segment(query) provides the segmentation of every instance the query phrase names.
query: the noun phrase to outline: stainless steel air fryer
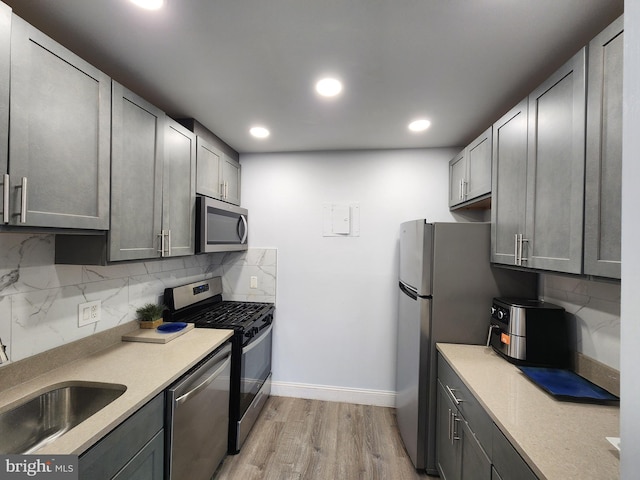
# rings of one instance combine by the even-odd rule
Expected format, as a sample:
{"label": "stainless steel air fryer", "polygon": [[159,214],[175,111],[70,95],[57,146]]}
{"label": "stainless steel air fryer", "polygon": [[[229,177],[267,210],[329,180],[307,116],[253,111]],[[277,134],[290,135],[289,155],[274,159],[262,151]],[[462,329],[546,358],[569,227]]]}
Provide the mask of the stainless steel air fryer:
{"label": "stainless steel air fryer", "polygon": [[560,306],[539,300],[531,299],[505,298],[494,298],[491,310],[491,323],[489,329],[488,345],[509,361],[516,364],[545,366],[562,368],[570,367],[571,361],[570,336],[568,320],[564,309]]}

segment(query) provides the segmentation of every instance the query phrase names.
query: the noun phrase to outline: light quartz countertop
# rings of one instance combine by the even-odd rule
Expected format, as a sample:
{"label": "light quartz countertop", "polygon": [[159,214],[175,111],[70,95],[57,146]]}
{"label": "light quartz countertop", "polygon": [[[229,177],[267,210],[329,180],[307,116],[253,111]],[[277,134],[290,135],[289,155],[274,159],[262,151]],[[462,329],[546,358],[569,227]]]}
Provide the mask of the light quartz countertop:
{"label": "light quartz countertop", "polygon": [[133,342],[119,342],[66,364],[0,392],[0,412],[9,409],[23,398],[43,392],[53,385],[71,381],[103,382],[124,385],[127,389],[120,397],[54,441],[33,453],[40,454],[81,454],[103,437],[232,336],[233,330],[205,329],[193,329],[165,344]]}
{"label": "light quartz countertop", "polygon": [[619,407],[562,401],[555,399],[534,384],[516,367],[498,355],[489,347],[470,345],[438,344],[437,348],[485,409],[492,419],[539,478],[549,480],[619,479],[619,452],[607,441],[606,437],[619,437]]}

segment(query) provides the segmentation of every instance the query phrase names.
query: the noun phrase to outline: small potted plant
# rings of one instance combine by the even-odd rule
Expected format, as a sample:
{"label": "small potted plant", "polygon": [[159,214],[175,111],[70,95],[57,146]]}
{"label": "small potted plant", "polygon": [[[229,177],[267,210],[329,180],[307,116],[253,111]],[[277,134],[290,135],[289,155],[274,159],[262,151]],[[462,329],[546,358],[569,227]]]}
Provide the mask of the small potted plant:
{"label": "small potted plant", "polygon": [[148,303],[141,307],[136,310],[138,320],[141,328],[145,328],[150,329],[158,327],[159,325],[163,323],[163,316],[164,306],[156,304]]}

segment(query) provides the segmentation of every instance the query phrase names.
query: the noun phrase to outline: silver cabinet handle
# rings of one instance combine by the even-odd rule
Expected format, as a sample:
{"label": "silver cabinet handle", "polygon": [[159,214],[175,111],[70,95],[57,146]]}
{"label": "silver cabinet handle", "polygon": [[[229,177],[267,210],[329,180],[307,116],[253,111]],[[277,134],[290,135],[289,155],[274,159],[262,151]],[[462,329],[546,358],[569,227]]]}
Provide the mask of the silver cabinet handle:
{"label": "silver cabinet handle", "polygon": [[213,373],[202,382],[198,385],[188,392],[175,399],[175,404],[178,405],[187,401],[189,397],[197,394],[197,393],[205,388],[227,367],[231,360],[230,355],[227,355],[224,361],[220,367],[216,369]]}
{"label": "silver cabinet handle", "polygon": [[227,199],[228,199],[229,194],[228,193],[228,189],[229,185],[228,181],[225,181],[224,184],[224,198]]}
{"label": "silver cabinet handle", "polygon": [[515,237],[514,242],[515,247],[514,256],[514,265],[519,265],[518,255],[519,249],[519,236],[520,235],[516,234],[513,236]]}
{"label": "silver cabinet handle", "polygon": [[162,230],[161,231],[157,236],[161,237],[160,238],[160,248],[156,251],[159,252],[161,257],[164,257],[165,251],[165,232],[166,231]]}
{"label": "silver cabinet handle", "polygon": [[9,182],[10,184],[10,178],[9,174],[4,174],[3,179],[3,223],[8,224],[10,219],[10,211],[9,207],[10,189]]}
{"label": "silver cabinet handle", "polygon": [[468,191],[467,193],[468,182],[464,179],[463,178],[462,185],[462,194],[463,200],[465,200],[467,199]]}
{"label": "silver cabinet handle", "polygon": [[448,409],[448,439],[451,440],[452,438],[452,420],[451,422],[452,414],[452,410],[450,409]]}
{"label": "silver cabinet handle", "polygon": [[27,221],[27,177],[22,177],[21,185],[15,187],[22,189],[21,194],[21,206],[20,219],[20,223],[25,224]]}
{"label": "silver cabinet handle", "polygon": [[519,250],[520,266],[524,260],[525,262],[529,259],[527,257],[523,257],[523,243],[528,243],[529,241],[528,239],[524,239],[522,234],[520,234],[520,252]]}
{"label": "silver cabinet handle", "polygon": [[451,389],[447,384],[446,389],[451,396],[456,406],[459,406],[463,401],[463,400],[456,397],[455,393],[455,389]]}
{"label": "silver cabinet handle", "polygon": [[165,232],[167,232],[167,256],[171,257],[171,230],[169,229]]}
{"label": "silver cabinet handle", "polygon": [[458,414],[454,413],[453,412],[452,419],[452,443],[453,445],[456,440],[460,440],[460,438],[458,435],[457,427],[457,423],[461,421],[458,417]]}
{"label": "silver cabinet handle", "polygon": [[463,181],[461,178],[459,185],[459,200],[463,200]]}

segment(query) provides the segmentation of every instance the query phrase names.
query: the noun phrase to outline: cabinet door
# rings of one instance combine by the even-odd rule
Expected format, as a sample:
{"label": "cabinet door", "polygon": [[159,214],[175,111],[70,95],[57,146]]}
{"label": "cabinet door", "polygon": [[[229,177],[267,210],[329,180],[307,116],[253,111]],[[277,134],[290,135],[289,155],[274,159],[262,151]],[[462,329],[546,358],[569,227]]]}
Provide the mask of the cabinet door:
{"label": "cabinet door", "polygon": [[224,156],[222,162],[223,196],[223,200],[236,205],[240,205],[240,195],[241,167],[239,162],[225,155]]}
{"label": "cabinet door", "polygon": [[584,48],[533,92],[529,96],[527,192],[527,204],[525,242],[523,265],[541,269],[573,273],[582,273],[584,180],[586,91],[585,80],[585,50]]}
{"label": "cabinet door", "polygon": [[11,184],[10,207],[11,223],[37,226],[100,229],[109,229],[110,107],[110,80],[105,74],[78,57],[15,15],[12,17],[11,50],[10,140],[9,149]]}
{"label": "cabinet door", "polygon": [[515,235],[524,233],[526,204],[527,152],[527,134],[528,112],[527,100],[525,99],[501,118],[493,127],[492,204],[491,235],[491,262],[511,265],[515,265]]}
{"label": "cabinet door", "polygon": [[460,438],[457,434],[459,431],[459,422],[457,420],[457,409],[444,388],[438,380],[437,412],[436,429],[436,463],[438,471],[443,480],[460,480]]}
{"label": "cabinet door", "polygon": [[464,184],[466,177],[466,163],[465,150],[463,150],[449,162],[449,206],[451,207],[464,202]]}
{"label": "cabinet door", "polygon": [[221,163],[223,160],[223,152],[199,137],[197,139],[197,164],[196,193],[218,199],[222,198],[220,173],[221,171]]}
{"label": "cabinet door", "polygon": [[458,427],[461,445],[460,476],[460,480],[491,480],[491,462],[484,450],[471,430],[467,422],[461,420]]}
{"label": "cabinet door", "polygon": [[159,256],[160,243],[162,203],[162,166],[165,114],[157,108],[117,83],[113,82],[112,184],[111,225],[109,247],[109,261],[153,258]]}
{"label": "cabinet door", "polygon": [[[8,170],[9,120],[9,101],[10,63],[11,25],[12,16],[11,9],[5,4],[0,2],[0,174],[5,174]],[[4,206],[4,196],[0,194],[0,211],[2,211]],[[4,223],[8,222],[9,218],[3,219],[4,215],[0,214],[0,220]],[[4,182],[4,177],[0,177],[0,183],[5,189]]]}
{"label": "cabinet door", "polygon": [[125,467],[116,474],[112,480],[164,480],[164,430],[160,430],[125,466]]}
{"label": "cabinet door", "polygon": [[620,279],[621,242],[621,197],[622,133],[623,31],[623,17],[620,17],[589,44],[589,70],[588,79],[585,208],[584,274],[589,274]]}
{"label": "cabinet door", "polygon": [[467,182],[465,190],[465,200],[470,200],[477,197],[491,193],[491,178],[492,172],[491,168],[492,160],[492,128],[490,127],[466,148],[467,166]]}
{"label": "cabinet door", "polygon": [[165,145],[163,175],[163,218],[162,227],[168,234],[166,249],[169,256],[190,255],[194,254],[195,248],[195,205],[196,153],[196,138],[194,134],[173,120],[167,118],[165,129]]}

